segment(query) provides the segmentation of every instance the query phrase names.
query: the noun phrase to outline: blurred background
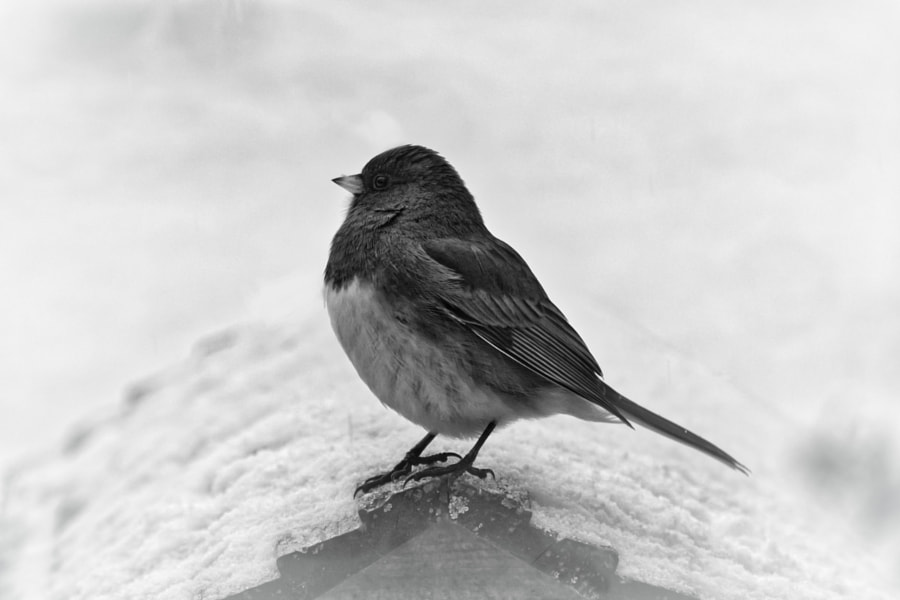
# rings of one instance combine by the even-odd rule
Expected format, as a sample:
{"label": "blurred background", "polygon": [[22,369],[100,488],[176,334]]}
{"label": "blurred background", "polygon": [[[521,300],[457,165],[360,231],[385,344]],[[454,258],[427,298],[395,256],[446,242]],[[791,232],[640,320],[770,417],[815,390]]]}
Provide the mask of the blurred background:
{"label": "blurred background", "polygon": [[[786,454],[741,459],[791,463],[811,499],[831,504],[879,543],[899,548],[900,434],[900,276],[900,8],[893,2],[582,1],[555,5],[519,1],[514,10],[472,1],[449,3],[307,3],[270,0],[78,0],[3,4],[0,16],[0,470],[54,450],[77,425],[116,410],[129,383],[181,359],[199,336],[241,321],[322,314],[321,277],[331,236],[341,221],[347,197],[329,179],[359,171],[372,155],[400,143],[419,143],[441,151],[461,172],[495,234],[516,246],[575,324],[590,323],[592,310],[612,313],[653,344],[663,344],[735,385],[763,417],[784,422]],[[617,356],[593,338],[589,342],[606,372],[640,379],[640,357]]]}

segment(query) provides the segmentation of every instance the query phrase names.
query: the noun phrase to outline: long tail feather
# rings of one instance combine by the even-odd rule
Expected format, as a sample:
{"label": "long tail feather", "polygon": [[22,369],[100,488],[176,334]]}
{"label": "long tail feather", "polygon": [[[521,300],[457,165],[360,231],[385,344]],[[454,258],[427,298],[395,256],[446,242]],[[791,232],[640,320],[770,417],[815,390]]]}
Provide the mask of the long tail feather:
{"label": "long tail feather", "polygon": [[693,448],[746,475],[750,475],[750,470],[726,452],[710,442],[679,425],[637,404],[618,393],[603,382],[607,392],[607,399],[622,412],[639,424],[669,438]]}

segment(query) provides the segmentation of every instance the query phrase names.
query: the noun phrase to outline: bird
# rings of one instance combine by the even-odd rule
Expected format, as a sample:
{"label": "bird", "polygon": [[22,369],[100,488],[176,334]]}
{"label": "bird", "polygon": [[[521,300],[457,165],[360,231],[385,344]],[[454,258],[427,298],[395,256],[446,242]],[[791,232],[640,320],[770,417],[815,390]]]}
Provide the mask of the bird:
{"label": "bird", "polygon": [[[382,403],[428,432],[392,469],[366,479],[356,489],[354,496],[403,478],[405,483],[433,477],[471,475],[481,478],[494,475],[491,470],[474,466],[476,456],[492,432],[519,419],[564,414],[589,421],[640,425],[693,448],[746,475],[750,470],[716,445],[623,396],[607,383],[600,367],[584,341],[548,295],[524,259],[510,245],[495,237],[487,228],[475,200],[454,167],[436,151],[417,145],[402,145],[378,154],[357,174],[331,180],[352,195],[343,223],[333,237],[324,275],[325,304],[334,333],[361,379]],[[464,456],[451,452],[422,455],[437,435],[477,440]]]}

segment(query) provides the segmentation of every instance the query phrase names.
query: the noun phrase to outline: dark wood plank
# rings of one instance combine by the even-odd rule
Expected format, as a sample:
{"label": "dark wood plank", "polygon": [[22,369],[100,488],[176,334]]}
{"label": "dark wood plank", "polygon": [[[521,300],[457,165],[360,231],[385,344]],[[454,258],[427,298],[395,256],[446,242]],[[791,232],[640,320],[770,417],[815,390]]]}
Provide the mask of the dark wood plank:
{"label": "dark wood plank", "polygon": [[338,600],[365,599],[377,600],[400,599],[452,599],[457,600],[480,599],[497,600],[501,599],[540,600],[544,599],[579,600],[583,598],[572,589],[461,526],[448,522],[434,524],[425,532],[399,547],[321,596],[322,600]]}

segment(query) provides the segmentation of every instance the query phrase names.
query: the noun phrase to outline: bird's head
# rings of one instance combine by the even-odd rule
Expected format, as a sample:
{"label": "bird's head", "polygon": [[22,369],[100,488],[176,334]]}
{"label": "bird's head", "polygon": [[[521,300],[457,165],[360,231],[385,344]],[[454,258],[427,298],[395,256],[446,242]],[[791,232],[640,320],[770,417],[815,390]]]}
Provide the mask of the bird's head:
{"label": "bird's head", "polygon": [[449,226],[459,234],[468,227],[483,227],[483,222],[473,198],[455,169],[436,152],[422,146],[404,145],[384,152],[371,159],[365,166],[360,174],[334,178],[333,182],[353,194],[350,213],[382,214],[391,216],[390,222],[441,225]]}

